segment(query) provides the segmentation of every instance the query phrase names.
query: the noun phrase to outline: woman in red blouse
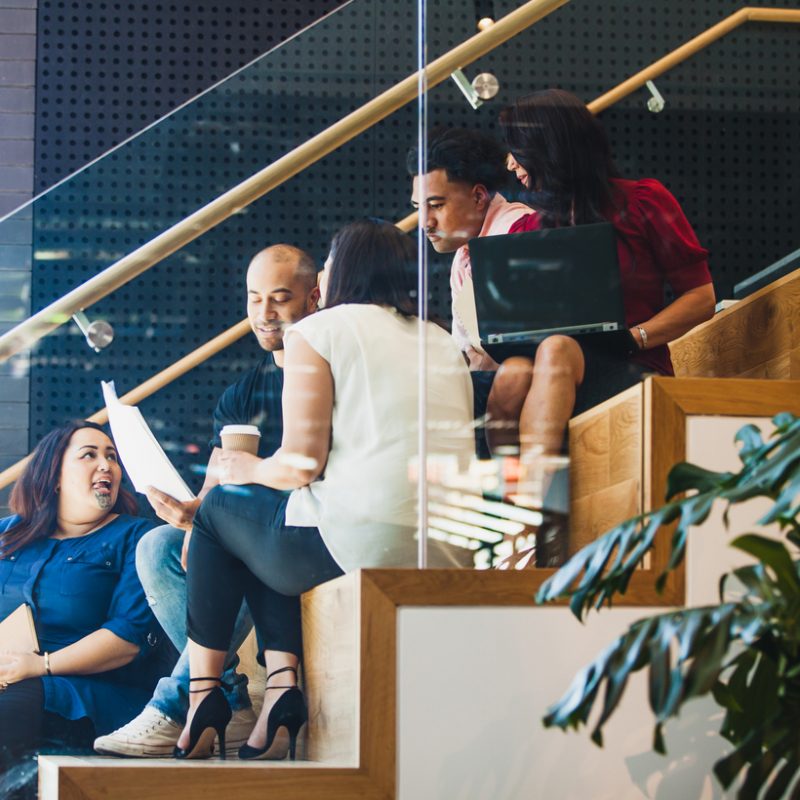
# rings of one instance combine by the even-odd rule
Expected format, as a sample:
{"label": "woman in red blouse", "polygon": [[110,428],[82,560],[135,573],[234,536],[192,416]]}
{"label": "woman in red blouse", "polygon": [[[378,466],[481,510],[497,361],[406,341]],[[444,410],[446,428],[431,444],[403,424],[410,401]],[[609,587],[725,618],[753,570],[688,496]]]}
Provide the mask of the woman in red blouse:
{"label": "woman in red blouse", "polygon": [[[496,417],[518,420],[522,463],[538,455],[559,453],[567,422],[574,411],[583,411],[639,381],[645,373],[673,374],[667,344],[714,314],[715,298],[706,256],[674,196],[656,179],[627,180],[619,178],[603,128],[578,98],[565,91],[551,89],[525,96],[500,114],[500,125],[509,150],[508,167],[528,190],[526,201],[535,211],[514,223],[509,233],[609,221],[616,230],[626,320],[639,350],[628,356],[604,351],[595,337],[576,339],[556,334],[540,343],[531,357],[517,356],[505,360],[494,381],[490,403]],[[665,305],[664,292],[668,284],[675,300]]]}

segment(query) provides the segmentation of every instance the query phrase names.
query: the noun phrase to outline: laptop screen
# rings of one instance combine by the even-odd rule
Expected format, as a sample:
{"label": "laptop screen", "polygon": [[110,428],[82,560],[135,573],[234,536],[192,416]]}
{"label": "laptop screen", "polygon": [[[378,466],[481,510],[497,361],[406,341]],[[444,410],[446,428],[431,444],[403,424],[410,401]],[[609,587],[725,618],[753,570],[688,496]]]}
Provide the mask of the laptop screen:
{"label": "laptop screen", "polygon": [[472,239],[469,244],[477,314],[481,339],[488,342],[490,335],[616,322],[625,327],[615,234],[611,223],[594,224]]}

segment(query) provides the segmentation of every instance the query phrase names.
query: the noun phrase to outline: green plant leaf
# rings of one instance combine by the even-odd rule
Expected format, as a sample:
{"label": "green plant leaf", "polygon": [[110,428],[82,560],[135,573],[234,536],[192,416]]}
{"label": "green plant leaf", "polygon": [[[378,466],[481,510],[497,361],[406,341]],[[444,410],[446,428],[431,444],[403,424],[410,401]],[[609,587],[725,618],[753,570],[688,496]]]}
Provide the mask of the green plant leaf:
{"label": "green plant leaf", "polygon": [[788,522],[797,516],[798,508],[795,504],[800,494],[800,475],[796,475],[794,479],[785,483],[776,498],[773,507],[757,523],[761,525],[768,525],[783,518]]}
{"label": "green plant leaf", "polygon": [[760,731],[750,731],[736,748],[730,754],[716,762],[713,768],[714,773],[725,790],[730,786],[745,765],[757,757],[761,750],[762,745]]}
{"label": "green plant leaf", "polygon": [[572,584],[576,581],[593,554],[593,547],[585,547],[573,556],[552,576],[543,583],[536,594],[536,602],[540,604],[560,597],[566,594]]}
{"label": "green plant leaf", "polygon": [[663,735],[663,727],[662,723],[657,723],[654,728],[653,743],[653,750],[662,755],[666,755],[666,747]]}
{"label": "green plant leaf", "polygon": [[763,449],[765,445],[758,427],[752,424],[748,424],[739,429],[734,438],[734,442],[742,444],[738,454],[741,461],[746,465],[761,457]]}
{"label": "green plant leaf", "polygon": [[772,422],[778,432],[783,432],[791,427],[799,418],[788,412],[781,412],[772,418]]}
{"label": "green plant leaf", "polygon": [[716,703],[722,707],[734,712],[741,712],[742,708],[739,702],[738,694],[727,684],[717,681],[712,688],[712,695]]}
{"label": "green plant leaf", "polygon": [[794,743],[794,747],[789,747],[784,755],[787,760],[774,776],[764,795],[762,800],[782,800],[790,786],[798,776],[800,772],[800,758],[797,743]]}
{"label": "green plant leaf", "polygon": [[600,731],[617,706],[624,693],[630,674],[642,668],[647,662],[647,651],[646,646],[651,635],[658,625],[658,618],[650,618],[635,623],[624,636],[618,640],[618,645],[608,662],[605,671],[606,689],[603,706],[600,717],[595,727],[596,732]]}
{"label": "green plant leaf", "polygon": [[724,521],[733,505],[755,497],[768,497],[773,503],[761,522],[778,524],[785,540],[777,540],[750,533],[736,537],[731,544],[757,558],[759,562],[732,571],[719,580],[720,605],[665,613],[635,623],[574,679],[566,695],[548,711],[544,724],[577,728],[586,723],[603,687],[604,696],[591,739],[602,746],[604,725],[619,705],[632,673],[648,667],[648,695],[654,714],[653,748],[664,751],[663,724],[690,699],[710,692],[725,712],[720,732],[735,748],[715,765],[714,772],[725,788],[742,774],[741,799],[777,800],[800,777],[800,561],[793,561],[785,542],[800,543],[800,419],[786,413],[774,417],[775,430],[766,442],[754,426],[744,426],[737,435],[742,468],[738,473],[717,473],[690,465],[676,465],[670,473],[668,497],[689,493],[639,517],[624,522],[585,548],[544,584],[537,595],[538,602],[569,595],[572,611],[580,618],[592,606],[598,608],[626,590],[641,561],[667,525],[674,523],[667,566],[657,580],[657,588],[684,559],[688,532],[707,519],[716,497],[724,501]]}
{"label": "green plant leaf", "polygon": [[662,621],[649,644],[649,651],[648,655],[650,666],[648,673],[648,689],[650,705],[657,719],[661,719],[670,694],[672,657],[671,656],[670,643],[676,631],[676,624],[666,624]]}
{"label": "green plant leaf", "polygon": [[800,597],[800,579],[795,566],[788,551],[782,542],[756,534],[747,534],[732,540],[731,545],[752,555],[774,571],[778,584],[785,593],[790,596]]}
{"label": "green plant leaf", "polygon": [[724,484],[732,478],[734,474],[727,472],[722,473],[711,471],[690,463],[686,462],[674,465],[667,476],[666,500],[670,500],[677,495],[688,491],[695,490],[699,493],[718,490],[720,486]]}
{"label": "green plant leaf", "polygon": [[563,729],[570,727],[579,727],[580,723],[585,722],[599,688],[609,660],[617,648],[619,640],[614,640],[593,662],[578,673],[573,680],[568,690],[560,700],[549,708],[543,720],[545,727],[559,726]]}

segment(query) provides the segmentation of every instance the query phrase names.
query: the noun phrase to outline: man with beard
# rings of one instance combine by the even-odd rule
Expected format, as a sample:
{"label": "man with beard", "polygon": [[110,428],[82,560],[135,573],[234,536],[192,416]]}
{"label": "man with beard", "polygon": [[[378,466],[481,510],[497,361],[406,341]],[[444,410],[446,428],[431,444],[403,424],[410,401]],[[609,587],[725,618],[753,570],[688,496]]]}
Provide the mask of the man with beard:
{"label": "man with beard", "polygon": [[[186,649],[186,586],[185,561],[193,519],[203,497],[219,483],[216,470],[221,449],[220,433],[225,424],[255,424],[261,432],[258,456],[265,459],[277,450],[282,440],[283,329],[316,310],[319,295],[316,268],[310,255],[291,245],[279,244],[260,251],[250,262],[246,276],[248,320],[261,348],[267,352],[261,362],[224,391],[213,414],[214,434],[204,485],[195,500],[183,503],[151,487],[147,498],[159,517],[169,524],[153,530],[142,538],[136,552],[137,570],[154,613],[182,655],[170,676],[161,680],[144,711],[124,726],[96,740],[94,746],[99,753],[139,757],[170,757],[185,722],[188,705],[189,667]],[[226,751],[235,752],[247,739],[256,721],[247,691],[247,678],[235,672],[235,653],[253,625],[244,605],[237,620],[230,658],[223,678],[230,687],[225,691],[234,714],[227,730]]]}

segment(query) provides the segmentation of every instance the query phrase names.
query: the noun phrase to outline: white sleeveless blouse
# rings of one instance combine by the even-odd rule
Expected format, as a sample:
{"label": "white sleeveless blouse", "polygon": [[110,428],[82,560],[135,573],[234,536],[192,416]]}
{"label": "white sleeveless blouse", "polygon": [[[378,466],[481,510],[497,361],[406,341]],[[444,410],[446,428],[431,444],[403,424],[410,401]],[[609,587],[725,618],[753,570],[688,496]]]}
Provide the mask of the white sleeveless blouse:
{"label": "white sleeveless blouse", "polygon": [[[286,525],[317,527],[329,551],[344,571],[367,567],[416,566],[417,492],[415,473],[418,450],[418,339],[421,323],[416,319],[406,319],[392,309],[376,305],[348,304],[323,310],[303,319],[286,331],[286,338],[300,334],[330,366],[334,383],[331,447],[324,475],[308,486],[291,492],[286,511]],[[465,468],[474,450],[471,379],[460,350],[448,333],[432,323],[427,323],[427,380],[428,454],[455,458]]]}

